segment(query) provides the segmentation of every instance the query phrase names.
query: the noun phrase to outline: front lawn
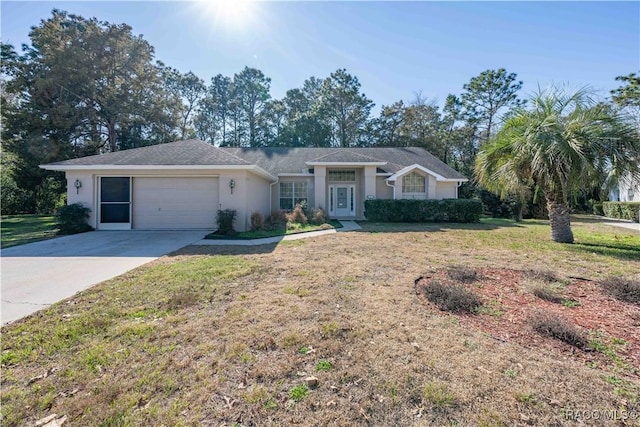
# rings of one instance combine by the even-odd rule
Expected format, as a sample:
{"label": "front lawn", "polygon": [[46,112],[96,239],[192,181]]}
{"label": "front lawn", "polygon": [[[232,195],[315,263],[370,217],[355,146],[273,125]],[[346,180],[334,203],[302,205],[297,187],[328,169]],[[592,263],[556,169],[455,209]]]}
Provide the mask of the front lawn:
{"label": "front lawn", "polygon": [[56,236],[57,229],[53,215],[12,215],[10,216],[2,216],[0,223],[0,247],[5,248],[32,242],[49,239]]}
{"label": "front lawn", "polygon": [[[629,417],[640,410],[637,347],[640,307],[603,294],[600,282],[611,276],[640,281],[639,233],[588,222],[575,221],[576,246],[551,242],[546,221],[515,221],[490,219],[477,224],[362,224],[363,230],[260,246],[191,246],[101,284],[37,314],[2,328],[2,426],[30,425],[51,414],[66,418],[65,426],[108,425],[154,426],[159,425],[311,425],[448,425],[499,426],[522,425],[607,425],[605,414]],[[480,296],[483,304],[472,313],[450,313],[424,301],[420,278],[445,284],[453,268],[456,279]],[[573,346],[533,331],[529,315],[540,306],[573,322],[584,331],[589,347]],[[559,304],[535,297],[532,286],[549,276],[557,279],[549,285],[563,298]],[[584,418],[597,409],[599,417]],[[480,279],[466,283],[476,273]]]}

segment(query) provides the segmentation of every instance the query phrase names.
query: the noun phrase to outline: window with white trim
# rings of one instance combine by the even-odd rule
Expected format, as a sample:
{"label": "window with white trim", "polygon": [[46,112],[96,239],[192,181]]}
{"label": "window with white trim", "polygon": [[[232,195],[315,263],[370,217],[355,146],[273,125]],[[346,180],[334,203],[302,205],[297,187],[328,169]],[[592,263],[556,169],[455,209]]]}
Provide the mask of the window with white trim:
{"label": "window with white trim", "polygon": [[411,172],[403,177],[402,189],[403,193],[425,193],[425,177],[415,172]]}
{"label": "window with white trim", "polygon": [[295,207],[296,204],[307,203],[307,182],[280,182],[280,209],[286,211],[292,211]]}

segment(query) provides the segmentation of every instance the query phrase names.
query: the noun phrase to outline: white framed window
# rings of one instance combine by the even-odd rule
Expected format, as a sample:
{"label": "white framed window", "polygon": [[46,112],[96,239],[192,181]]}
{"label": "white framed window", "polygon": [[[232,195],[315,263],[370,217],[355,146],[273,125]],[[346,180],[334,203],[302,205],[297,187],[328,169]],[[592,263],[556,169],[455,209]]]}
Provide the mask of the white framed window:
{"label": "white framed window", "polygon": [[355,174],[355,170],[329,170],[327,173],[327,180],[330,182],[355,182],[356,178]]}
{"label": "white framed window", "polygon": [[307,182],[280,182],[280,209],[286,211],[292,211],[295,207],[296,204],[307,203]]}
{"label": "white framed window", "polygon": [[403,193],[425,193],[425,177],[415,172],[411,172],[403,177],[402,189]]}

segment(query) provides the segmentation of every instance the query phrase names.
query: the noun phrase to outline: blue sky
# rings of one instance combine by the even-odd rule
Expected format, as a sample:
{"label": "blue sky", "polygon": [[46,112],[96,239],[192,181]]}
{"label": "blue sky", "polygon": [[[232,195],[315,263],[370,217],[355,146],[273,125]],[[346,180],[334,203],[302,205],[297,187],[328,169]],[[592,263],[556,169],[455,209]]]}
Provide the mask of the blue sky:
{"label": "blue sky", "polygon": [[3,42],[18,46],[28,41],[30,27],[49,17],[53,8],[114,23],[127,23],[155,47],[157,59],[184,72],[191,71],[207,81],[218,73],[231,76],[246,66],[259,68],[272,80],[271,91],[273,98],[281,98],[288,89],[299,87],[310,75],[322,78],[341,67],[359,78],[364,93],[380,107],[401,99],[410,101],[416,91],[442,103],[449,93],[460,94],[464,83],[484,70],[504,67],[524,81],[524,95],[552,82],[577,86],[590,85],[606,96],[611,89],[620,86],[613,78],[640,70],[640,2],[275,2],[260,2],[248,7],[237,19],[231,19],[232,12],[206,2],[108,2],[15,2],[2,0],[0,36]]}

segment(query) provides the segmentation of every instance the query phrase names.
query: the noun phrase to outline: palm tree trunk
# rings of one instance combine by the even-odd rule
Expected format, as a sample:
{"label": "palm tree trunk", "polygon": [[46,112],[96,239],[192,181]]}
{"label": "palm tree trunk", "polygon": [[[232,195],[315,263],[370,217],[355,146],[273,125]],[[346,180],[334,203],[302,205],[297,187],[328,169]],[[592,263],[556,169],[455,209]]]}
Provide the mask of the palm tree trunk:
{"label": "palm tree trunk", "polygon": [[551,239],[556,242],[563,243],[574,243],[574,237],[571,229],[570,220],[570,208],[563,202],[559,202],[553,199],[547,198],[547,205],[551,229]]}

